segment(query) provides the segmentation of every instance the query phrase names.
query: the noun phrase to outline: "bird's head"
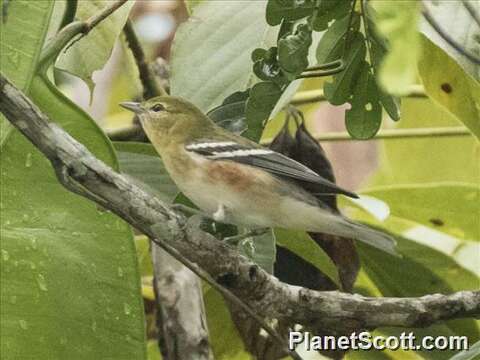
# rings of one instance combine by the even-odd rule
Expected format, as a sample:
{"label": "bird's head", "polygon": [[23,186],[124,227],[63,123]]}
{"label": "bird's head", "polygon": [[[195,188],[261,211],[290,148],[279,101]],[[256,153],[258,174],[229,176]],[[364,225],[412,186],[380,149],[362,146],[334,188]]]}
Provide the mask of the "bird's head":
{"label": "bird's head", "polygon": [[142,126],[150,140],[160,145],[164,145],[171,140],[183,141],[198,131],[206,131],[212,124],[209,118],[202,113],[196,106],[187,101],[177,97],[167,96],[159,96],[143,102],[124,102],[119,105],[135,113],[138,117]]}

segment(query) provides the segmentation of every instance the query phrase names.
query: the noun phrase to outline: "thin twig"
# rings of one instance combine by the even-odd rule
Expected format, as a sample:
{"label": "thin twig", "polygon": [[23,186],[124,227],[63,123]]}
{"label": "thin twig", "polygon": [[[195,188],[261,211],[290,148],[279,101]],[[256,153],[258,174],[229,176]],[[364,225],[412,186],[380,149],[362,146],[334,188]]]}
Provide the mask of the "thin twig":
{"label": "thin twig", "polygon": [[344,71],[345,67],[346,67],[344,62],[342,61],[339,67],[333,69],[314,72],[312,71],[305,72],[297,76],[296,79],[307,78],[313,78],[327,76],[334,75]]}
{"label": "thin twig", "polygon": [[[327,100],[322,89],[317,90],[302,91],[295,94],[290,103],[292,105],[296,106],[305,104],[325,101]],[[428,97],[425,92],[423,86],[415,85],[410,88],[409,93],[404,98],[426,98]]]}
{"label": "thin twig", "polygon": [[480,28],[480,16],[475,10],[471,4],[466,0],[462,0],[462,3],[463,5]]}
{"label": "thin twig", "polygon": [[427,7],[423,1],[424,7],[422,14],[426,20],[438,34],[442,38],[453,48],[459,53],[465,57],[472,62],[476,64],[480,65],[480,58],[470,52],[466,49],[454,39],[446,32],[442,28],[436,21],[430,13],[427,8]]}
{"label": "thin twig", "polygon": [[[352,138],[348,132],[331,132],[320,134],[314,134],[312,135],[316,140],[321,142],[340,141],[371,141],[382,140],[405,139],[435,138],[444,137],[455,137],[472,136],[472,133],[466,128],[461,126],[459,127],[450,127],[428,128],[393,129],[387,129],[381,130],[372,138],[365,140],[360,140]],[[261,145],[269,145],[272,141],[272,139],[266,139],[261,141]]]}
{"label": "thin twig", "polygon": [[161,95],[167,95],[166,91],[158,83],[148,64],[142,47],[137,36],[130,20],[128,20],[123,30],[129,47],[131,50],[136,62],[139,73],[140,79],[143,86],[144,91],[143,96],[146,99]]}
{"label": "thin twig", "polygon": [[360,0],[361,10],[361,15],[363,22],[364,29],[365,35],[365,39],[367,46],[368,56],[369,54],[370,66],[374,75],[375,73],[375,65],[370,36],[370,31],[368,23],[368,19],[367,8],[365,5],[365,0]]}
{"label": "thin twig", "polygon": [[[53,62],[52,58],[57,56],[61,50],[68,44],[70,46],[87,34],[102,21],[123,5],[128,0],[118,0],[113,2],[99,13],[94,15],[85,21],[76,21],[69,24],[57,33],[47,44],[43,50],[42,50],[37,68],[39,72],[45,72],[48,66]],[[76,40],[72,41],[77,35],[81,35]]]}

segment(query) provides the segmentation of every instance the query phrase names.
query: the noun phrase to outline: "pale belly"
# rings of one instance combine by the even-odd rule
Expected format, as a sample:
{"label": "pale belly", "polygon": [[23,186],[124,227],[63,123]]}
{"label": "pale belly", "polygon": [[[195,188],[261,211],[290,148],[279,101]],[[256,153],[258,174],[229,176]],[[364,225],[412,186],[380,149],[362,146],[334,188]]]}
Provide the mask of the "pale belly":
{"label": "pale belly", "polygon": [[[287,192],[278,189],[278,181],[269,174],[264,171],[228,162],[206,160],[200,157],[188,155],[182,160],[196,162],[195,166],[191,166],[187,176],[183,171],[184,167],[176,167],[166,161],[165,164],[172,178],[183,193],[198,207],[207,215],[218,221],[254,228],[259,227],[278,227],[318,231],[318,227],[329,228],[333,219],[328,213],[326,218],[319,215],[324,211],[319,208],[298,200]],[[218,218],[220,212],[223,218]]]}
{"label": "pale belly", "polygon": [[[272,217],[276,217],[279,215],[271,214],[272,205],[260,198],[251,198],[236,192],[224,185],[212,184],[198,179],[190,183],[181,184],[177,184],[184,194],[207,215],[217,220],[222,222],[251,227],[271,227],[273,221]],[[222,217],[224,218],[219,218],[219,212],[223,212]]]}

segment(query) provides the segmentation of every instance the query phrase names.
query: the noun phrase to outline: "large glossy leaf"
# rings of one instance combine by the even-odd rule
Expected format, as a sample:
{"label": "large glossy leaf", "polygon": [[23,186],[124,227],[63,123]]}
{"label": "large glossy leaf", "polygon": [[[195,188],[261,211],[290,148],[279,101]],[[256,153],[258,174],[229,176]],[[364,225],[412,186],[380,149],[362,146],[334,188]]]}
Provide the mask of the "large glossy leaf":
{"label": "large glossy leaf", "polygon": [[[131,8],[135,2],[128,1],[94,28],[89,34],[78,41],[64,52],[61,53],[56,63],[56,67],[79,77],[85,81],[89,87],[92,92],[94,85],[92,77],[94,71],[102,69],[110,56],[114,45],[126,22]],[[99,13],[106,7],[113,3],[107,0],[90,0],[88,1],[79,1],[76,16],[78,19],[85,20],[94,15]]]}
{"label": "large glossy leaf", "polygon": [[[442,31],[448,35],[463,48],[468,52],[478,57],[480,50],[480,27],[464,5],[463,1],[450,0],[446,1],[428,1],[428,11],[436,23],[441,27]],[[478,81],[480,81],[480,65],[476,64],[463,55],[446,42],[442,36],[423,18],[420,25],[421,32],[431,41],[443,50],[461,66],[465,72]],[[473,0],[466,0],[477,14],[477,18],[480,13],[480,2]]]}
{"label": "large glossy leaf", "polygon": [[[34,2],[26,0],[20,1],[13,1],[1,0],[0,7],[2,9],[0,32],[0,71],[6,76],[18,87],[28,93],[31,81],[36,68],[36,64],[46,36],[49,22],[53,7],[53,1],[42,1]],[[9,122],[0,113],[0,147],[12,129],[12,127]]]}
{"label": "large glossy leaf", "polygon": [[252,71],[251,53],[256,48],[268,48],[275,43],[276,29],[269,26],[265,21],[265,11],[266,3],[262,1],[233,1],[228,3],[217,1],[206,1],[195,7],[192,17],[180,26],[176,33],[172,50],[171,77],[170,81],[172,95],[181,96],[192,102],[205,112],[220,104],[229,95],[236,91],[243,91],[250,87],[256,81]]}
{"label": "large glossy leaf", "polygon": [[426,38],[422,36],[422,44],[423,50],[422,57],[418,65],[419,73],[427,93],[432,99],[453,114],[458,120],[463,122],[476,137],[480,140],[480,83],[467,74],[459,65],[440,48]]}
{"label": "large glossy leaf", "polygon": [[389,51],[380,68],[380,80],[381,84],[387,92],[397,95],[404,95],[408,93],[411,84],[415,83],[416,77],[416,63],[421,50],[418,32],[420,4],[413,0],[397,1],[376,0],[372,2],[372,6],[376,12],[375,21],[376,27],[380,33],[389,41],[390,46]]}
{"label": "large glossy leaf", "polygon": [[[129,225],[87,200],[65,190],[58,182],[50,164],[21,134],[15,131],[7,140],[1,153],[1,184],[2,188],[1,247],[1,359],[145,359],[144,321],[134,243]],[[116,167],[115,155],[107,140],[92,120],[39,77],[35,77],[30,94],[37,105],[53,120],[60,124],[101,159]]]}
{"label": "large glossy leaf", "polygon": [[367,189],[361,193],[386,201],[392,215],[418,223],[449,234],[460,239],[480,241],[480,219],[478,215],[480,210],[480,187],[474,184],[454,183],[439,183],[389,186]]}
{"label": "large glossy leaf", "polygon": [[[449,257],[428,247],[398,236],[396,238],[399,252],[403,255],[402,259],[383,254],[375,249],[359,244],[360,252],[366,272],[384,296],[398,296],[402,297],[413,296],[420,296],[435,293],[451,293],[455,291],[478,289],[479,278],[459,265]],[[471,341],[476,341],[480,335],[478,327],[474,320],[459,320],[436,325],[424,330],[418,329],[412,329],[418,338],[428,335],[467,335]],[[421,355],[428,359],[444,359],[454,354],[441,351],[422,351]],[[398,334],[402,331],[411,331],[407,329],[382,329],[388,334]]]}

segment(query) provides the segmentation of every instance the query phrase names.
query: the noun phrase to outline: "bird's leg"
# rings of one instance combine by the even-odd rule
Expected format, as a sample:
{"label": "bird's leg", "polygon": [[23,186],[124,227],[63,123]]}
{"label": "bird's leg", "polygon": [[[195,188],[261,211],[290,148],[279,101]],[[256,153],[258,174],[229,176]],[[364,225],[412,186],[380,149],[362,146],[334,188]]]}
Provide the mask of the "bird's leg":
{"label": "bird's leg", "polygon": [[212,216],[215,221],[221,222],[225,221],[226,214],[225,207],[224,205],[220,203],[216,212]]}
{"label": "bird's leg", "polygon": [[257,228],[259,229],[254,229],[242,234],[237,235],[224,238],[223,241],[231,245],[237,246],[240,241],[250,238],[263,235],[269,231],[269,228]]}

